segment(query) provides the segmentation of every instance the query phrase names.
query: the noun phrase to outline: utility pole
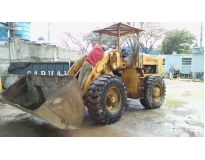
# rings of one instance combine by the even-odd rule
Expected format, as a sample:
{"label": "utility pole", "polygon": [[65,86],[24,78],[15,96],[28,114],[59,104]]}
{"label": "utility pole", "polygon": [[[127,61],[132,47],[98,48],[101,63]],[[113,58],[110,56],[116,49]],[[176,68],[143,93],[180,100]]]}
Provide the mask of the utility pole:
{"label": "utility pole", "polygon": [[7,22],[8,26],[8,37],[15,37],[14,32],[14,22]]}
{"label": "utility pole", "polygon": [[202,47],[202,43],[203,31],[203,26],[202,28],[203,22],[201,22],[201,27],[200,40],[200,47]]}
{"label": "utility pole", "polygon": [[50,37],[49,26],[49,21],[48,23],[48,41],[50,41]]}

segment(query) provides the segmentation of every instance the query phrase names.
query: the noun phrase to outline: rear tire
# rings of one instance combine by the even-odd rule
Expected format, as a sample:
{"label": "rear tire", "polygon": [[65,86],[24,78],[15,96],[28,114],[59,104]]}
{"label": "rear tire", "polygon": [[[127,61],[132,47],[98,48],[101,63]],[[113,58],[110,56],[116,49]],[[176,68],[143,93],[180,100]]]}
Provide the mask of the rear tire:
{"label": "rear tire", "polygon": [[104,75],[95,79],[90,86],[90,87],[87,93],[86,99],[88,110],[88,111],[93,119],[99,123],[104,124],[111,124],[117,122],[121,117],[123,113],[125,106],[127,103],[127,95],[126,88],[123,82],[118,76],[114,75]]}
{"label": "rear tire", "polygon": [[164,102],[165,97],[166,93],[166,88],[165,83],[163,78],[158,76],[147,76],[144,81],[144,99],[140,99],[141,104],[147,109],[155,109],[161,107],[161,106]]}

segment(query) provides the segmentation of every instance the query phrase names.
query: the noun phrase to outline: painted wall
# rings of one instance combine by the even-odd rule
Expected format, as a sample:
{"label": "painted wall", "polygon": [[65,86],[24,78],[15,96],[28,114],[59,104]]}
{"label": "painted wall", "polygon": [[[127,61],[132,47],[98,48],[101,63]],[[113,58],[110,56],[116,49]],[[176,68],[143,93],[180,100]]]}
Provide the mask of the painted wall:
{"label": "painted wall", "polygon": [[[155,57],[164,58],[165,60],[165,65],[163,65],[163,74],[167,74],[166,75],[169,73],[169,69],[171,65],[173,65],[175,69],[179,69],[181,74],[189,75],[192,71],[193,75],[193,78],[201,77],[204,73],[204,54],[179,54],[174,55],[154,55]],[[182,59],[185,58],[191,58],[191,65],[182,65]]]}
{"label": "painted wall", "polygon": [[195,54],[197,55],[193,55],[192,60],[192,64],[191,71],[194,72],[204,72],[204,55],[199,55]]}

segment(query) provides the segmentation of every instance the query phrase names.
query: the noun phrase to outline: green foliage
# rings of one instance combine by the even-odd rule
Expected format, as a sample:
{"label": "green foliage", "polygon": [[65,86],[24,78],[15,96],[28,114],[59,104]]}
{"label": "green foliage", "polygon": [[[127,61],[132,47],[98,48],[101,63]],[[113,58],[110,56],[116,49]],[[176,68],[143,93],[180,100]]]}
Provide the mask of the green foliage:
{"label": "green foliage", "polygon": [[153,50],[160,54],[163,54],[162,45],[163,44],[159,45],[158,44],[157,48],[156,48]]}
{"label": "green foliage", "polygon": [[[102,44],[109,46],[107,47],[109,48],[113,45],[117,45],[117,37],[105,35],[103,33],[101,36],[101,40]],[[83,37],[85,42],[86,40],[87,42],[88,43],[93,44],[91,43],[96,42],[100,43],[99,42],[99,34],[97,33],[89,33],[87,34]]]}
{"label": "green foliage", "polygon": [[189,53],[191,46],[192,45],[196,43],[196,36],[194,36],[191,32],[184,29],[182,30],[174,30],[166,32],[166,34],[165,38],[162,43],[162,50],[164,54],[172,54],[174,50],[178,54],[182,54]]}

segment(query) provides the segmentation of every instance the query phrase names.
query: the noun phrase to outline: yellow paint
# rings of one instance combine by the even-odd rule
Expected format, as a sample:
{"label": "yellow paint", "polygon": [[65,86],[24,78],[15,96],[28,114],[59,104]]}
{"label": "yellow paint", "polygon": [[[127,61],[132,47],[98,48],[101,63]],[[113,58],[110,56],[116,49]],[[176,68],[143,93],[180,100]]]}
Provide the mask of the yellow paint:
{"label": "yellow paint", "polygon": [[163,59],[162,58],[158,58],[152,57],[152,56],[147,54],[143,54],[143,65],[156,65],[157,66],[157,70],[158,70],[157,74],[146,74],[145,76],[151,75],[155,75],[162,76],[162,67]]}
{"label": "yellow paint", "polygon": [[2,86],[1,75],[0,78],[0,91],[2,91]]}
{"label": "yellow paint", "polygon": [[157,58],[155,58],[147,54],[144,54],[143,57],[143,65],[158,65],[159,59]]}
{"label": "yellow paint", "polygon": [[129,68],[131,69],[123,69],[122,72],[122,79],[125,84],[127,92],[127,97],[130,98],[137,98],[138,78],[136,70],[132,68],[133,69]]}
{"label": "yellow paint", "polygon": [[98,77],[105,74],[113,74],[110,68],[107,64],[107,63],[109,59],[109,53],[105,53],[103,59],[96,64],[96,65],[92,70],[87,79],[84,85],[83,92],[83,93],[85,96],[92,82]]}
{"label": "yellow paint", "polygon": [[[110,58],[110,56],[109,52],[105,52],[104,55],[103,59],[99,61],[96,65],[92,70],[88,76],[83,88],[83,95],[85,96],[91,84],[96,78],[102,75],[107,74],[113,74],[109,66],[108,67],[108,62]],[[79,69],[80,70],[82,66],[84,61],[85,61],[86,56],[81,57],[78,61],[76,61],[68,72],[68,76],[74,76],[79,73]],[[85,101],[85,97],[84,98],[84,103]]]}
{"label": "yellow paint", "polygon": [[119,68],[120,68],[121,55],[120,54],[118,50],[112,50],[114,51],[110,52],[110,63],[111,69],[115,70]]}
{"label": "yellow paint", "polygon": [[[121,69],[122,71],[122,77],[121,77],[127,89],[128,97],[131,98],[142,98],[140,97],[144,95],[140,93],[138,93],[144,90],[139,90],[138,87],[143,87],[143,83],[144,79],[139,79],[138,76],[142,77],[143,73],[141,76],[140,75],[141,73],[137,73],[134,65],[126,66],[126,61],[125,63],[122,59],[121,61],[121,55],[118,51],[116,48],[116,50],[108,51],[104,53],[104,56],[102,60],[100,60],[92,70],[87,79],[84,85],[83,91],[84,99],[84,103],[85,101],[85,96],[92,82],[97,78],[102,75],[107,74],[113,74],[112,70],[114,70]],[[142,68],[139,66],[148,65],[157,65],[158,71],[158,73],[154,74],[144,74],[144,75],[145,77],[149,75],[157,75],[161,76],[162,74],[162,59],[160,58],[155,58],[149,55],[141,54],[137,54],[135,60],[133,60],[135,63],[137,58],[138,64],[141,65],[136,67],[138,68]],[[83,56],[72,66],[68,73],[69,76],[74,76],[79,73],[79,71],[86,57],[87,56]]]}
{"label": "yellow paint", "polygon": [[163,59],[162,58],[158,58],[158,66],[157,64],[158,68],[158,76],[161,76],[162,78],[162,69]]}
{"label": "yellow paint", "polygon": [[84,61],[86,57],[86,56],[87,55],[83,56],[78,60],[74,63],[68,72],[68,74],[66,75],[71,76],[75,76],[81,68]]}
{"label": "yellow paint", "polygon": [[101,60],[97,63],[95,69],[96,67],[96,72],[100,72],[104,67],[105,63],[106,65],[109,59],[109,54],[107,51],[104,55],[103,59]]}

